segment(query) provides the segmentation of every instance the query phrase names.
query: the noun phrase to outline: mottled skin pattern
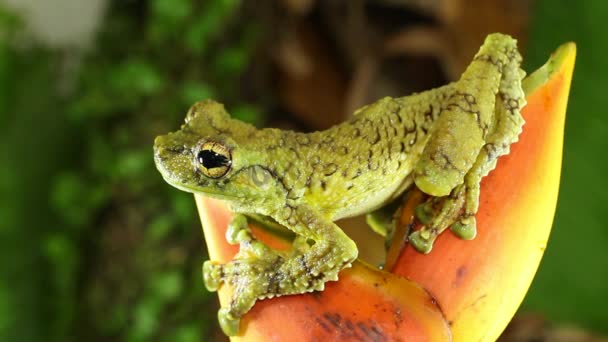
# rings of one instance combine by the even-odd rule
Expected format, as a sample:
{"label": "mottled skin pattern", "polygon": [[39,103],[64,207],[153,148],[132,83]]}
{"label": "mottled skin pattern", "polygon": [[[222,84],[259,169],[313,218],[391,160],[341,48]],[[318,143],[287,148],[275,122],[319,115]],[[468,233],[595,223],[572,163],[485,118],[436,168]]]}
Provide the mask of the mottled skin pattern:
{"label": "mottled skin pattern", "polygon": [[340,218],[370,212],[393,200],[414,184],[431,197],[416,211],[426,227],[410,235],[410,243],[421,252],[428,253],[436,236],[451,225],[457,235],[469,239],[475,236],[475,223],[481,178],[494,168],[498,157],[509,152],[509,145],[517,140],[523,124],[519,111],[526,104],[520,82],[524,75],[519,66],[521,59],[513,39],[500,33],[489,36],[460,80],[440,88],[401,98],[384,98],[358,110],[352,119],[325,131],[306,134],[269,128],[259,130],[248,124],[232,119],[221,104],[213,101],[199,102],[192,107],[180,131],[156,138],[154,149],[157,167],[167,182],[180,189],[228,200],[236,213],[268,215],[297,234],[291,251],[283,252],[271,250],[250,233],[245,216],[237,214],[226,235],[229,243],[240,244],[240,251],[230,263],[222,265],[207,261],[204,266],[205,284],[211,291],[225,283],[231,284],[234,290],[231,303],[219,311],[220,324],[228,335],[238,333],[240,317],[250,309],[258,299],[323,289],[325,282],[336,279],[340,270],[349,266],[357,256],[357,246],[332,222]]}

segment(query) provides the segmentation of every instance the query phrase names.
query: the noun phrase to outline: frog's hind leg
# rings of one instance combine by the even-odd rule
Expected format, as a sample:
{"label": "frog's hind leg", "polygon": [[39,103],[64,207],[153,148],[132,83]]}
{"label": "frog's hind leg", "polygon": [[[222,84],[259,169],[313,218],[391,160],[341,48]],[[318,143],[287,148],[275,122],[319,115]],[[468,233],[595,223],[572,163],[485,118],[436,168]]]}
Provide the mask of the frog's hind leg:
{"label": "frog's hind leg", "polygon": [[205,283],[210,290],[214,290],[223,283],[231,285],[233,292],[229,305],[220,309],[218,316],[222,328],[229,336],[238,333],[240,317],[250,310],[257,300],[277,296],[309,292],[323,289],[326,281],[337,280],[339,271],[352,263],[357,256],[357,248],[353,241],[344,234],[341,229],[328,219],[308,207],[298,206],[297,208],[287,207],[280,211],[275,219],[286,226],[297,234],[292,247],[289,251],[277,251],[270,248],[251,234],[244,216],[237,216],[228,229],[227,238],[230,243],[240,243],[240,250],[232,261],[223,265],[206,262],[204,266]]}
{"label": "frog's hind leg", "polygon": [[[417,216],[426,226],[410,235],[410,242],[417,250],[427,253],[431,250],[434,239],[446,228],[451,225],[455,234],[464,239],[473,239],[476,234],[475,214],[477,213],[479,202],[479,185],[482,177],[488,174],[495,166],[498,157],[508,153],[510,144],[516,141],[523,125],[523,119],[520,114],[520,110],[525,104],[524,92],[521,88],[521,83],[524,73],[519,67],[521,60],[514,41],[510,37],[498,36],[503,45],[491,55],[482,54],[483,48],[475,59],[501,69],[497,92],[492,97],[491,115],[481,112],[477,116],[487,118],[485,126],[486,133],[483,144],[470,168],[466,171],[461,184],[455,185],[448,196],[433,197],[417,209]],[[453,157],[458,154],[453,154],[445,158]],[[466,139],[465,135],[460,137]]]}
{"label": "frog's hind leg", "polygon": [[519,69],[521,58],[516,50],[511,53],[510,63],[506,68],[514,72],[504,72],[496,102],[496,119],[493,132],[488,137],[486,143],[480,152],[474,165],[465,177],[464,184],[459,187],[466,187],[466,197],[464,211],[452,226],[452,231],[461,238],[470,239],[474,238],[476,234],[476,224],[475,215],[478,211],[480,186],[481,179],[496,167],[498,157],[509,153],[511,144],[516,142],[524,124],[524,120],[520,113],[521,109],[526,104],[525,95],[520,85],[525,74],[523,70]]}

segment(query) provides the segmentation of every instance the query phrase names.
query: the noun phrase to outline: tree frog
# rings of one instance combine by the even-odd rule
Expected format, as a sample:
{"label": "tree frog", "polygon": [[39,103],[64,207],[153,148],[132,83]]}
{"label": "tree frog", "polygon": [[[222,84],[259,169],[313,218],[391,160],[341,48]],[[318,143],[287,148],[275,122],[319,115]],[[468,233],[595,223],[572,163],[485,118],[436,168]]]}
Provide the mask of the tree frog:
{"label": "tree frog", "polygon": [[[471,63],[458,81],[439,88],[400,98],[384,98],[357,110],[350,120],[323,131],[303,133],[271,128],[259,129],[230,117],[222,104],[209,100],[197,103],[190,109],[180,130],[156,138],[154,145],[155,164],[165,180],[176,188],[229,201],[236,215],[227,232],[227,242],[240,245],[240,250],[231,262],[222,265],[208,260],[203,267],[205,286],[213,291],[223,284],[230,284],[234,291],[229,305],[220,309],[218,315],[222,329],[230,336],[238,333],[240,319],[258,299],[323,290],[327,281],[337,280],[339,271],[349,266],[357,257],[357,245],[333,222],[338,219],[371,212],[402,196],[413,185],[430,196],[416,212],[425,227],[410,234],[409,243],[422,253],[430,252],[435,238],[448,227],[461,238],[472,239],[476,233],[475,215],[478,209],[480,180],[494,168],[499,156],[509,153],[509,145],[517,141],[524,122],[519,110],[526,104],[520,82],[525,74],[520,68],[521,58],[513,38],[497,33],[488,36]],[[267,216],[294,232],[296,236],[290,251],[276,251],[263,244],[249,231],[245,214]]]}

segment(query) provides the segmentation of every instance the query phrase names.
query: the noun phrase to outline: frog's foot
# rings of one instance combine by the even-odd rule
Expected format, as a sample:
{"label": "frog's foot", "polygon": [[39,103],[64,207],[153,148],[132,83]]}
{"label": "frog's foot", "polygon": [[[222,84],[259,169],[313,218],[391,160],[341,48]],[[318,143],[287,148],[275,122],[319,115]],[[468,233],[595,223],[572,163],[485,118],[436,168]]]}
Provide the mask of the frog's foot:
{"label": "frog's foot", "polygon": [[256,300],[266,297],[268,282],[262,275],[266,275],[275,266],[283,263],[283,257],[281,253],[270,248],[255,238],[248,226],[247,219],[244,215],[236,215],[231,222],[226,233],[226,239],[231,244],[240,244],[240,250],[231,262],[224,264],[219,264],[212,261],[206,261],[203,266],[203,277],[206,288],[210,291],[216,291],[222,284],[229,284],[233,290],[229,307],[222,307],[218,313],[218,320],[223,331],[230,336],[236,335],[239,330],[240,317],[248,311],[254,304]]}
{"label": "frog's foot", "polygon": [[276,295],[273,291],[277,291],[275,287],[278,283],[276,276],[276,266],[284,263],[284,259],[276,252],[262,258],[253,257],[233,260],[227,264],[219,265],[206,262],[204,266],[204,273],[206,286],[209,286],[207,278],[213,278],[212,284],[221,283],[227,284],[232,288],[232,292],[229,305],[221,308],[218,313],[218,320],[222,329],[227,335],[232,336],[238,334],[239,330],[241,317],[250,310],[258,299],[270,298]]}
{"label": "frog's foot", "polygon": [[295,249],[286,256],[279,252],[270,252],[265,256],[235,259],[224,265],[213,264],[209,262],[205,263],[205,277],[213,280],[206,280],[206,285],[214,285],[220,282],[227,284],[233,289],[228,306],[222,307],[218,313],[218,320],[223,331],[230,336],[238,334],[240,327],[240,319],[253,307],[257,300],[279,296],[323,290],[326,282],[338,279],[338,273],[345,265],[336,263],[330,258],[322,258],[318,261],[324,264],[310,261],[306,254]]}
{"label": "frog's foot", "polygon": [[385,247],[387,251],[390,247],[397,228],[397,223],[401,214],[402,204],[407,196],[403,196],[384,206],[371,212],[366,215],[366,222],[374,232],[385,238]]}
{"label": "frog's foot", "polygon": [[[239,244],[240,248],[239,252],[235,258],[244,258],[248,255],[255,255],[263,257],[270,253],[275,252],[254,237],[249,228],[246,216],[238,214],[233,218],[228,227],[226,234],[226,238],[227,242],[234,245]],[[225,265],[220,264],[210,261],[206,261],[203,266],[204,284],[209,291],[216,291],[221,286],[224,281]]]}
{"label": "frog's foot", "polygon": [[276,296],[305,293],[324,289],[325,282],[337,279],[339,271],[350,264],[356,256],[356,250],[339,253],[341,243],[336,246],[329,241],[317,240],[298,235],[293,243],[293,248],[288,251],[277,251],[270,248],[255,238],[249,229],[245,217],[239,214],[230,225],[226,235],[229,242],[240,244],[240,250],[231,262],[221,265],[209,261],[204,264],[203,269],[205,284],[209,290],[215,290],[222,284],[227,284],[233,289],[229,305],[220,309],[218,313],[218,317],[222,330],[228,335],[232,336],[238,334],[240,318],[251,309],[257,300]]}
{"label": "frog's foot", "polygon": [[410,234],[409,241],[415,249],[422,253],[429,253],[437,236],[450,226],[453,233],[462,239],[470,240],[476,237],[476,223],[475,216],[478,204],[479,188],[479,184],[473,184],[469,186],[462,184],[453,189],[449,196],[441,197],[431,197],[426,202],[419,205],[416,209],[416,216],[423,224],[422,228]]}

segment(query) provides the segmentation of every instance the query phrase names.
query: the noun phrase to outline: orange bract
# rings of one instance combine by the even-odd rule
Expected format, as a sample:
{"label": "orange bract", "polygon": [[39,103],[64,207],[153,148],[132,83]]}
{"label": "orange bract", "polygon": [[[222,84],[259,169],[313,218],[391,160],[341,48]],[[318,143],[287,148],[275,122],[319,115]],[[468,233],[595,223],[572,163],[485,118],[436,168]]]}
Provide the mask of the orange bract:
{"label": "orange bract", "polygon": [[[361,339],[378,340],[393,340],[405,336],[418,336],[420,341],[439,341],[451,339],[448,325],[436,304],[426,291],[413,282],[392,274],[380,271],[357,260],[352,268],[343,270],[340,274],[340,281],[327,283],[325,291],[293,296],[287,296],[259,301],[250,312],[245,315],[241,323],[241,334],[231,340],[262,341],[303,341],[320,340],[324,341]],[[228,262],[237,251],[238,247],[227,244],[224,237],[227,226],[232,215],[223,202],[200,196],[196,196],[211,259],[220,262]],[[256,236],[275,248],[285,248],[287,243],[253,226]],[[220,301],[228,301],[230,297],[230,290],[226,285],[219,289]]]}
{"label": "orange bract", "polygon": [[[360,338],[388,340],[442,341],[452,339],[460,341],[494,340],[501,333],[523,299],[535,273],[545,248],[551,226],[558,193],[565,113],[575,56],[575,44],[569,43],[560,47],[545,66],[527,78],[525,85],[528,104],[522,113],[526,121],[520,141],[512,146],[510,154],[500,158],[496,169],[482,181],[477,237],[471,241],[462,241],[447,231],[438,238],[430,255],[421,255],[407,245],[398,257],[391,258],[397,261],[389,274],[359,262],[341,272],[339,281],[327,283],[325,291],[308,294],[283,297],[260,301],[243,318],[240,335],[232,340],[267,341],[350,340]],[[231,215],[224,203],[196,195],[196,199],[211,260],[227,262],[237,253],[238,246],[229,245],[223,237]],[[285,242],[262,230],[255,230],[257,236],[276,248],[285,248]],[[219,292],[221,302],[229,299],[230,289],[224,285]],[[399,246],[392,246],[392,254],[400,250]]]}
{"label": "orange bract", "polygon": [[437,240],[430,255],[421,255],[408,246],[401,255],[392,272],[409,278],[419,283],[437,299],[451,325],[455,340],[469,341],[495,340],[503,330],[521,303],[537,269],[546,246],[552,224],[558,193],[561,165],[565,112],[575,55],[575,44],[568,44],[561,47],[552,58],[561,62],[543,85],[527,95],[528,105],[521,111],[526,123],[518,142],[512,145],[510,154],[499,159],[497,168],[482,180],[479,211],[477,215],[478,235],[473,241],[460,240],[452,234],[442,234]]}

